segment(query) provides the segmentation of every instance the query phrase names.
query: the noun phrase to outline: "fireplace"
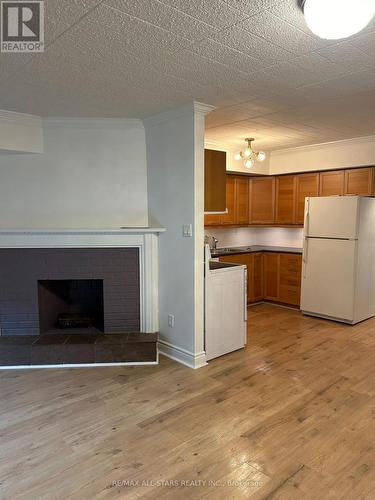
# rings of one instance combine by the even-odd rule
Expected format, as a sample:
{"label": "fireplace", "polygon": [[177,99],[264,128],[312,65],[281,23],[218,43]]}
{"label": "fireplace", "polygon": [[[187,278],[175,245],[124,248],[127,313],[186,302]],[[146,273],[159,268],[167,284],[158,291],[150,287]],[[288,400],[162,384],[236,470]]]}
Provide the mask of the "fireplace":
{"label": "fireplace", "polygon": [[70,331],[70,333],[93,333],[104,332],[103,280],[82,280],[38,280],[38,289],[39,326],[41,334],[50,333],[58,333]]}
{"label": "fireplace", "polygon": [[0,249],[0,326],[2,335],[38,335],[46,333],[60,333],[63,328],[77,334],[83,329],[87,333],[99,331],[106,334],[119,334],[141,331],[140,316],[140,293],[139,250],[135,248],[58,248],[45,248],[41,249]]}
{"label": "fireplace", "polygon": [[23,230],[0,230],[0,369],[5,367],[66,366],[157,363],[158,299],[158,234],[164,230],[160,228],[121,228],[115,229]]}

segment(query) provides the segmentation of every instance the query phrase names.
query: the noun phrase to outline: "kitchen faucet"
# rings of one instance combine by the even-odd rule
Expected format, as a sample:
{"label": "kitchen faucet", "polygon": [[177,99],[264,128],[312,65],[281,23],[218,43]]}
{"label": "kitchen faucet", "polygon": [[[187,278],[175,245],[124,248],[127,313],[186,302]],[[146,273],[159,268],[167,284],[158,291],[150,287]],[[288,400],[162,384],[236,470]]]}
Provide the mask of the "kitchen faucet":
{"label": "kitchen faucet", "polygon": [[217,249],[217,245],[219,241],[216,237],[212,236],[212,250],[216,251]]}
{"label": "kitchen faucet", "polygon": [[204,239],[205,240],[205,244],[208,244],[210,248],[211,251],[216,251],[217,249],[217,245],[219,240],[215,238],[216,237],[210,235],[206,235]]}

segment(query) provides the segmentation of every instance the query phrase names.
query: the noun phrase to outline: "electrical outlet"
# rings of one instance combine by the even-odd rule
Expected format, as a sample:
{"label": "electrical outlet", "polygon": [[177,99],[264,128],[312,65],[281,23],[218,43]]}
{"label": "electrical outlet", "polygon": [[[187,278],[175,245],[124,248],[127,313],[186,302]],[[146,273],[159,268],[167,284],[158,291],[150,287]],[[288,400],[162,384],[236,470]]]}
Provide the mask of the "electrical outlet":
{"label": "electrical outlet", "polygon": [[175,316],[170,314],[169,316],[168,314],[168,326],[171,328],[173,328],[175,324]]}

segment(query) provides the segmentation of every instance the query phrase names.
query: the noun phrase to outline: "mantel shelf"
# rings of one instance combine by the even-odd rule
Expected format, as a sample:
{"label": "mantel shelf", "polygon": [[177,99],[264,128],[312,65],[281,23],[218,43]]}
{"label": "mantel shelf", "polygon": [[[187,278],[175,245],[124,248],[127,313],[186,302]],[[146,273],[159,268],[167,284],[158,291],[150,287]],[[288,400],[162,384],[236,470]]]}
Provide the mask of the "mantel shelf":
{"label": "mantel shelf", "polygon": [[101,235],[99,234],[108,235],[141,234],[158,234],[166,231],[166,229],[161,227],[123,227],[119,228],[94,228],[90,229],[78,228],[61,228],[52,229],[54,228],[38,229],[0,229],[0,236],[3,235],[78,235],[82,234],[87,235]]}

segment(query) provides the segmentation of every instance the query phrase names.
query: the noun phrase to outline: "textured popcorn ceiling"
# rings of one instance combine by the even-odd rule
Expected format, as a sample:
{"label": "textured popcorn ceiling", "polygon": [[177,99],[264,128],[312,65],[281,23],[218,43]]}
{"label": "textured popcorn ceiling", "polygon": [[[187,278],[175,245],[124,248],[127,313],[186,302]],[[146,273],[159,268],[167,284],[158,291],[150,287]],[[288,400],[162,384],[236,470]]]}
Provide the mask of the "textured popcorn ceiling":
{"label": "textured popcorn ceiling", "polygon": [[360,35],[339,43],[320,40],[308,31],[294,0],[46,0],[46,35],[47,49],[44,54],[0,54],[0,108],[46,116],[51,115],[121,117],[144,117],[195,99],[218,107],[207,119],[207,140],[228,147],[242,146],[244,137],[255,136],[257,148],[273,149],[375,134],[375,20]]}

